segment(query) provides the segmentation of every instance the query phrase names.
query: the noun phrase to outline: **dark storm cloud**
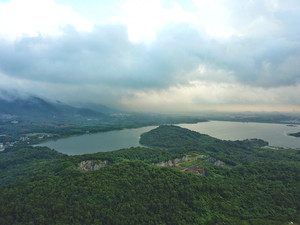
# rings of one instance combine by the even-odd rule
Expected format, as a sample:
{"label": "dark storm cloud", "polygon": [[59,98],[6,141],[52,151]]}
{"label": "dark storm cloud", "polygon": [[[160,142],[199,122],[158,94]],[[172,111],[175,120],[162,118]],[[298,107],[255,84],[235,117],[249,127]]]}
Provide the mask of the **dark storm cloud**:
{"label": "dark storm cloud", "polygon": [[[109,25],[95,27],[92,32],[78,32],[70,27],[66,28],[60,37],[31,37],[19,39],[12,43],[4,40],[0,40],[0,70],[5,74],[19,79],[67,84],[99,84],[113,87],[134,88],[162,88],[187,83],[191,80],[208,80],[218,82],[229,82],[228,74],[237,82],[254,86],[273,87],[296,84],[300,82],[300,40],[294,38],[300,35],[299,28],[295,27],[292,18],[300,20],[298,15],[292,14],[277,17],[284,17],[283,22],[282,32],[260,35],[249,35],[238,37],[233,37],[225,41],[220,42],[212,39],[203,32],[195,30],[184,24],[170,25],[165,27],[158,32],[156,40],[150,44],[133,43],[129,41],[126,27],[122,25]],[[201,65],[205,65],[211,71],[197,74],[197,68]],[[223,76],[219,71],[224,71]]]}

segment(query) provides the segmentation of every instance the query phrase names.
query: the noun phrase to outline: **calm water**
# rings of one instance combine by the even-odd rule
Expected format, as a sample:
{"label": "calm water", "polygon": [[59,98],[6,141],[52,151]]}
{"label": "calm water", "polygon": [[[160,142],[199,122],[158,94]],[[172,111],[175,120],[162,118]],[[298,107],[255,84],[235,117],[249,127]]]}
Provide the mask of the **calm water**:
{"label": "calm water", "polygon": [[111,151],[126,148],[140,146],[139,141],[140,135],[145,132],[147,132],[157,127],[155,126],[148,126],[140,128],[132,129],[127,129],[115,131],[104,132],[102,133],[90,134],[61,139],[55,141],[51,141],[38,145],[41,146],[46,146],[50,148],[66,154],[73,155],[101,152]]}
{"label": "calm water", "polygon": [[293,127],[287,126],[283,124],[254,123],[231,122],[215,121],[205,122],[193,124],[180,124],[181,127],[187,128],[198,132],[207,134],[214,137],[225,140],[241,140],[255,138],[264,139],[262,140],[268,141],[270,146],[276,146],[288,148],[300,148],[300,138],[293,137],[286,134],[291,133],[300,132],[300,125]]}
{"label": "calm water", "polygon": [[[300,126],[295,127],[291,127],[281,124],[250,123],[232,122],[212,121],[210,122],[204,122],[193,124],[179,124],[179,126],[193,130],[198,132],[207,134],[214,137],[225,140],[240,140],[254,138],[259,138],[268,141],[270,146],[274,146],[294,148],[300,148],[300,138],[290,137],[286,134],[300,131]],[[134,129],[127,129],[94,134],[85,135],[52,141],[41,144],[41,146],[46,146],[50,148],[55,149],[60,152],[72,155],[119,150],[117,149],[139,146],[139,138],[141,134],[155,128],[157,126],[150,126]]]}

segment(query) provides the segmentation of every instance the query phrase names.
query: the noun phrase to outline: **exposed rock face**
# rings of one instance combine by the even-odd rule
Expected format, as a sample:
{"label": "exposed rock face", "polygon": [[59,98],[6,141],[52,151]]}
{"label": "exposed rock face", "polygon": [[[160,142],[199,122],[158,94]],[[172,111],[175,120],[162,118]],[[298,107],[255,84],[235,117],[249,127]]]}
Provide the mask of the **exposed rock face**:
{"label": "exposed rock face", "polygon": [[172,161],[170,160],[165,162],[160,162],[154,165],[160,166],[167,167],[174,167],[174,165]]}
{"label": "exposed rock face", "polygon": [[174,164],[177,164],[189,161],[191,160],[190,157],[186,156],[184,156],[180,159],[176,158],[174,161]]}
{"label": "exposed rock face", "polygon": [[186,155],[188,156],[184,156],[181,158],[177,158],[172,161],[172,160],[167,161],[163,162],[161,162],[154,164],[154,165],[166,167],[177,167],[181,165],[179,164],[186,162],[194,160],[197,160],[198,158],[202,158],[205,156],[203,155],[199,155],[195,157],[193,157]]}
{"label": "exposed rock face", "polygon": [[226,166],[230,166],[228,165],[222,161],[221,160],[217,160],[214,158],[210,157],[206,160],[209,162],[217,166],[222,166],[220,167]]}
{"label": "exposed rock face", "polygon": [[[192,161],[201,158],[205,157],[205,155],[199,155],[195,157],[188,156],[184,156],[181,158],[177,158],[173,160],[169,160],[164,162],[155,163],[152,165],[155,165],[165,167],[179,167],[181,163]],[[223,167],[226,166],[232,167],[231,166],[220,160],[218,160],[212,157],[210,157],[205,161],[207,161],[213,164],[214,165]],[[196,168],[199,169],[201,168]],[[203,172],[198,172],[201,173]],[[193,166],[195,166],[194,164]],[[187,167],[186,169],[188,169]],[[193,171],[192,173],[194,173]]]}
{"label": "exposed rock face", "polygon": [[215,162],[214,161],[214,165],[223,167],[223,166],[227,165],[222,161],[218,160]]}
{"label": "exposed rock face", "polygon": [[180,163],[187,162],[191,160],[188,156],[184,156],[181,158],[177,158],[172,161],[172,160],[167,161],[163,162],[156,163],[155,165],[159,166],[168,167],[178,167]]}
{"label": "exposed rock face", "polygon": [[80,161],[78,168],[83,171],[88,171],[97,170],[104,167],[109,163],[107,162],[109,161],[105,160],[101,162],[94,160],[86,160],[81,162]]}
{"label": "exposed rock face", "polygon": [[200,174],[204,176],[205,175],[205,171],[203,166],[199,165],[192,165],[188,167],[183,170],[185,172],[189,172],[195,174]]}
{"label": "exposed rock face", "polygon": [[[182,163],[196,160],[205,156],[203,155],[198,155],[194,157],[190,156],[186,155],[188,156],[184,156],[181,158],[177,158],[172,161],[172,160],[161,162],[154,164],[154,165],[166,167],[171,167],[175,168],[176,167],[180,167]],[[205,173],[204,166],[198,165],[192,165],[190,166],[185,168],[180,171],[185,172],[189,172],[193,174],[198,174],[205,175]],[[220,162],[221,164],[221,161]]]}

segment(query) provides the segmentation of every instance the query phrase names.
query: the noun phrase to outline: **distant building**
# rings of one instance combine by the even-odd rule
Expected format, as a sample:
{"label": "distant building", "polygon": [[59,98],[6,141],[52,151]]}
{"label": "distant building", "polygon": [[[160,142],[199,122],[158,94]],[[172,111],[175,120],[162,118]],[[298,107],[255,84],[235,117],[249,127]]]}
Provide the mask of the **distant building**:
{"label": "distant building", "polygon": [[20,141],[26,142],[25,141],[29,140],[29,138],[25,136],[26,137],[22,137],[21,136]]}

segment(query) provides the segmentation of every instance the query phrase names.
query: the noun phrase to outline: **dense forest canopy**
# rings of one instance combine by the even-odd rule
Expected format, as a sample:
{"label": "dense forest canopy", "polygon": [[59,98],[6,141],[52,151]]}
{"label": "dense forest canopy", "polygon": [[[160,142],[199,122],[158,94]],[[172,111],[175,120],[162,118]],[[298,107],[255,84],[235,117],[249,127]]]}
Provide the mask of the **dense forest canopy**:
{"label": "dense forest canopy", "polygon": [[[273,224],[285,224],[290,221],[300,223],[300,152],[292,149],[278,150],[267,148],[267,143],[261,140],[225,141],[175,126],[161,126],[141,136],[141,143],[150,147],[140,147],[100,153],[72,156],[67,156],[44,147],[21,146],[7,149],[0,153],[0,224]],[[206,173],[196,174],[187,170],[192,166],[200,166]],[[163,166],[158,166],[163,162],[172,162]]]}

